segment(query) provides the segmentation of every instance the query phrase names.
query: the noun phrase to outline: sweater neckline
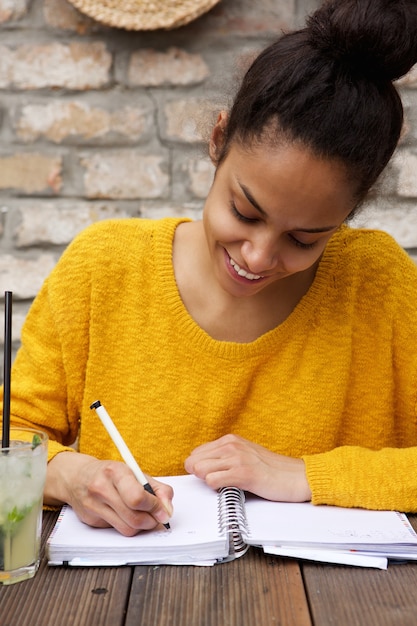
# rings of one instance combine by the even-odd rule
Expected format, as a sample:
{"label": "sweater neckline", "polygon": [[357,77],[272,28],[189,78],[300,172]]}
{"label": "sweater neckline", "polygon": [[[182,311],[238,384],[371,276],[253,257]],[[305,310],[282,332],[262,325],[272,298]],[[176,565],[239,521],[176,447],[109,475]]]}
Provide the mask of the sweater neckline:
{"label": "sweater neckline", "polygon": [[190,221],[190,219],[172,218],[161,219],[155,234],[154,242],[155,248],[155,261],[160,281],[159,288],[163,297],[163,301],[178,328],[177,332],[185,339],[193,345],[205,352],[224,358],[247,358],[272,349],[285,337],[293,335],[299,327],[301,333],[313,316],[322,299],[328,284],[331,270],[335,263],[340,242],[341,233],[345,227],[338,230],[328,242],[318,266],[313,283],[289,316],[280,324],[251,342],[245,343],[218,340],[213,338],[195,322],[184,305],[176,283],[172,260],[173,252],[173,242],[176,228],[180,223]]}

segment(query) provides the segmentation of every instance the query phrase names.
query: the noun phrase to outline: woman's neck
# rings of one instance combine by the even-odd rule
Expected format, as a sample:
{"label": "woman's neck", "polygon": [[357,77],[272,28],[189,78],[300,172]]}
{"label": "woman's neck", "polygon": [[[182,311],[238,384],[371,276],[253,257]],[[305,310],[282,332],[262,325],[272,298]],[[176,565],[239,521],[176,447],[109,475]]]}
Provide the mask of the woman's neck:
{"label": "woman's neck", "polygon": [[232,341],[240,343],[252,342],[262,335],[278,326],[286,320],[306,293],[313,282],[318,263],[305,272],[299,273],[278,281],[253,296],[237,298],[227,293],[219,284],[210,270],[209,256],[206,252],[204,230],[201,222],[188,222],[179,225],[174,238],[173,255],[174,273],[181,298],[188,312],[197,324],[214,339],[222,341]]}

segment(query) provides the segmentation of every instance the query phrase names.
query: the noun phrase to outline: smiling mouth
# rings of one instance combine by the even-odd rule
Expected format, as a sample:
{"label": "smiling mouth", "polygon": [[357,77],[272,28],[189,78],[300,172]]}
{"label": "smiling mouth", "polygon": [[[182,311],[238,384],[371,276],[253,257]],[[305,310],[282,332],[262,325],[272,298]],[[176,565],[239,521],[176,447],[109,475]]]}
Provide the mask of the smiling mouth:
{"label": "smiling mouth", "polygon": [[243,277],[249,280],[255,281],[260,279],[263,278],[262,276],[247,272],[243,269],[229,256],[230,263],[231,265],[239,276]]}

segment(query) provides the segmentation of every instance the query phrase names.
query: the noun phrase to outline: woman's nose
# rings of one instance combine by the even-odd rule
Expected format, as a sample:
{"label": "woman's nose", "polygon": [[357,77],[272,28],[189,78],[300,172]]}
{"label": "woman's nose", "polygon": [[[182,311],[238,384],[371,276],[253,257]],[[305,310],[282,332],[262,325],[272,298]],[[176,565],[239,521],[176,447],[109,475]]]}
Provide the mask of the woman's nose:
{"label": "woman's nose", "polygon": [[252,240],[248,240],[244,242],[241,248],[242,257],[249,271],[255,274],[259,274],[261,275],[276,268],[279,261],[279,255],[276,241],[269,240],[262,238],[263,239]]}

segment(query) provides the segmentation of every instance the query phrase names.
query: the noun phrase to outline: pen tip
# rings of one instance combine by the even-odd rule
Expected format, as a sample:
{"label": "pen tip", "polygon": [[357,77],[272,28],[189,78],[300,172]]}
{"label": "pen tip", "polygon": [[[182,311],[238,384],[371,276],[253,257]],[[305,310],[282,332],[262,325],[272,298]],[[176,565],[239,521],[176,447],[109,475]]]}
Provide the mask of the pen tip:
{"label": "pen tip", "polygon": [[90,409],[95,409],[99,407],[100,405],[101,407],[101,402],[98,400],[94,402],[90,405]]}
{"label": "pen tip", "polygon": [[166,529],[169,530],[170,530],[170,524],[168,523],[164,523],[166,524],[163,524]]}

